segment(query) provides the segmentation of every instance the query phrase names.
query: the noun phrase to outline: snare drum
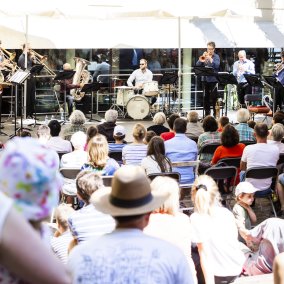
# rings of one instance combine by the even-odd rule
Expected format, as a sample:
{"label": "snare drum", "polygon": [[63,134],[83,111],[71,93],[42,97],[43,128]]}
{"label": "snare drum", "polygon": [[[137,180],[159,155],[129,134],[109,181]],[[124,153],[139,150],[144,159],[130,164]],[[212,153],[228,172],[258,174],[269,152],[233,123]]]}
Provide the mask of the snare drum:
{"label": "snare drum", "polygon": [[157,96],[159,92],[158,86],[158,82],[156,81],[150,81],[152,82],[147,82],[143,84],[143,94],[146,96]]}
{"label": "snare drum", "polygon": [[120,87],[116,87],[117,90],[118,88],[117,95],[117,100],[116,104],[120,106],[126,106],[128,101],[134,96],[134,92],[132,87],[122,86]]}
{"label": "snare drum", "polygon": [[135,119],[142,119],[144,118],[149,114],[150,110],[150,106],[148,101],[145,97],[140,95],[136,95],[129,100],[126,107],[128,115],[132,118]]}

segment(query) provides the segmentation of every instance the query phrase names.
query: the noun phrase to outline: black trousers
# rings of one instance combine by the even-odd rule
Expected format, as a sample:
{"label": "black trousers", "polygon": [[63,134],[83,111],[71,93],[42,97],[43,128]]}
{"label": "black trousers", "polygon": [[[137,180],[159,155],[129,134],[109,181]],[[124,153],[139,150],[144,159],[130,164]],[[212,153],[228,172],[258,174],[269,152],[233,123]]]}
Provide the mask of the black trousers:
{"label": "black trousers", "polygon": [[31,77],[32,78],[27,79],[27,85],[26,102],[26,116],[29,117],[33,117],[35,110],[35,82],[36,84],[35,78]]}
{"label": "black trousers", "polygon": [[247,83],[239,83],[237,86],[237,88],[238,100],[241,105],[244,105],[244,98],[246,94],[251,94],[252,92],[252,87]]}
{"label": "black trousers", "polygon": [[282,107],[282,106],[284,102],[284,87],[278,86],[275,89],[275,103],[274,107],[276,111],[277,107],[279,107],[281,111]]}
{"label": "black trousers", "polygon": [[205,117],[206,116],[211,114],[210,109],[212,105],[213,111],[213,116],[216,117],[216,113],[215,106],[217,101],[218,91],[218,86],[217,82],[203,82],[204,93],[204,97],[203,99],[204,105],[203,105],[205,113]]}

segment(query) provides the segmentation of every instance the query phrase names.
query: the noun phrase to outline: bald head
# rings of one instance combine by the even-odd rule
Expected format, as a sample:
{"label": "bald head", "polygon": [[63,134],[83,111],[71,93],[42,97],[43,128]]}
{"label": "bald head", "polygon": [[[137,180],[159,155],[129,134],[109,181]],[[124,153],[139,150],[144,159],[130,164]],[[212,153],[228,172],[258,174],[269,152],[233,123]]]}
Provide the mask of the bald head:
{"label": "bald head", "polygon": [[71,65],[69,63],[65,63],[63,66],[63,70],[72,70]]}

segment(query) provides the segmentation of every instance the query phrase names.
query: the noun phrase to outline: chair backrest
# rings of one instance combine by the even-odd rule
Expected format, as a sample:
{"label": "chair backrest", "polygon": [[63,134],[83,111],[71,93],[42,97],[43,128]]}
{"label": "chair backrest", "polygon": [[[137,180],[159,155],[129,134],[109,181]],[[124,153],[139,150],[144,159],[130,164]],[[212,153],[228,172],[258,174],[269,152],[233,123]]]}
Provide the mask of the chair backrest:
{"label": "chair backrest", "polygon": [[225,163],[225,165],[230,166],[235,166],[236,168],[240,168],[240,165],[241,157],[229,157],[227,158],[223,158],[219,160],[217,164],[221,163]]}
{"label": "chair backrest", "polygon": [[66,154],[71,152],[64,152],[66,151],[62,152],[64,151],[60,152],[60,151],[56,153],[58,154],[60,161],[62,157],[65,153]]}
{"label": "chair backrest", "polygon": [[203,145],[199,151],[199,155],[207,153],[205,154],[211,154],[213,155],[215,151],[221,144],[219,143],[213,142],[215,143],[210,143]]}
{"label": "chair backrest", "polygon": [[277,177],[278,173],[278,171],[277,167],[271,166],[266,166],[262,167],[253,167],[246,170],[245,174],[245,178],[262,179],[273,178]]}
{"label": "chair backrest", "polygon": [[176,167],[174,168],[185,167],[193,167],[194,169],[195,176],[196,178],[198,174],[198,170],[200,162],[199,160],[194,160],[196,161],[189,161],[175,162],[171,162],[173,168]]}
{"label": "chair backrest", "polygon": [[169,177],[175,179],[179,184],[180,180],[180,174],[177,172],[164,172],[162,173],[153,173],[148,175],[148,177],[151,181],[158,176],[162,176]]}
{"label": "chair backrest", "polygon": [[277,161],[277,165],[282,164],[284,163],[284,153],[280,153],[278,163]]}
{"label": "chair backrest", "polygon": [[197,136],[193,136],[186,134],[186,136],[197,143],[198,141],[198,137]]}
{"label": "chair backrest", "polygon": [[249,145],[256,144],[256,141],[248,140],[245,140],[238,142],[247,145],[245,146]]}
{"label": "chair backrest", "polygon": [[204,172],[204,174],[212,177],[215,181],[227,179],[232,178],[233,180],[233,187],[235,184],[238,171],[236,167],[235,166],[231,166],[217,167],[214,166],[209,168]]}
{"label": "chair backrest", "polygon": [[121,164],[122,162],[122,151],[112,151],[110,152],[109,153],[109,157],[112,158],[117,161],[117,162]]}
{"label": "chair backrest", "polygon": [[76,178],[78,174],[81,170],[82,169],[76,168],[60,168],[60,170],[59,170],[61,174],[62,174],[64,178],[72,179],[76,179]]}
{"label": "chair backrest", "polygon": [[102,176],[102,178],[104,186],[111,187],[111,183],[112,183],[113,176]]}

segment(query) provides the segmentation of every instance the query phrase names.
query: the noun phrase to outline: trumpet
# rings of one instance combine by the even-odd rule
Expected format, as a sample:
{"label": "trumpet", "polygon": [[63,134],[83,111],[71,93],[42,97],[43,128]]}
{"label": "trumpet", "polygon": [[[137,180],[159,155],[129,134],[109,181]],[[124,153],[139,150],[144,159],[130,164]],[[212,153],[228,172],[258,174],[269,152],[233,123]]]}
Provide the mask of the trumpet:
{"label": "trumpet", "polygon": [[206,51],[199,57],[199,61],[201,62],[205,62],[207,57],[209,57],[207,56],[211,57],[210,54]]}
{"label": "trumpet", "polygon": [[31,49],[30,48],[29,54],[32,61],[36,64],[42,64],[47,72],[48,72],[49,75],[54,76],[56,75],[55,72],[50,69],[45,63],[47,61],[48,57],[47,55],[41,55],[33,50]]}

